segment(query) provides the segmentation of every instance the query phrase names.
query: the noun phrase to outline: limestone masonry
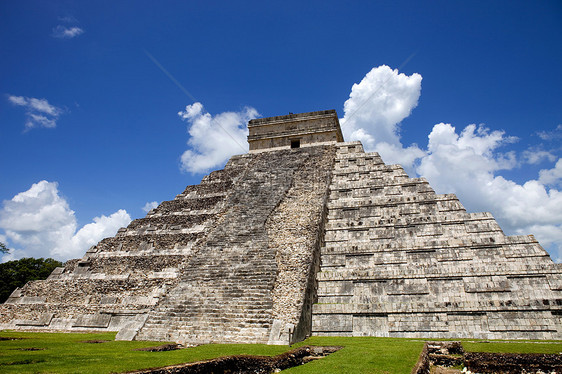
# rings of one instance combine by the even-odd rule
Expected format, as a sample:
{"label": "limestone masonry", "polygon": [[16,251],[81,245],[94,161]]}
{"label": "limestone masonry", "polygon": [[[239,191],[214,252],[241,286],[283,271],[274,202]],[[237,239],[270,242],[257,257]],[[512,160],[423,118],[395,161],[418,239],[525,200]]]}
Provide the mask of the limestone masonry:
{"label": "limestone masonry", "polygon": [[249,126],[250,153],[232,157],[223,170],[212,172],[197,185],[189,186],[173,200],[166,201],[140,219],[89,249],[82,259],[68,261],[65,267],[56,269],[47,280],[30,282],[16,291],[0,309],[0,328],[81,331],[118,331],[118,340],[164,340],[188,343],[231,342],[290,344],[311,335],[511,339],[562,339],[562,267],[554,263],[533,236],[505,236],[490,213],[467,213],[454,194],[437,195],[424,178],[409,178],[400,165],[386,165],[377,153],[365,153],[360,142],[344,143],[336,112],[331,110],[251,120]]}

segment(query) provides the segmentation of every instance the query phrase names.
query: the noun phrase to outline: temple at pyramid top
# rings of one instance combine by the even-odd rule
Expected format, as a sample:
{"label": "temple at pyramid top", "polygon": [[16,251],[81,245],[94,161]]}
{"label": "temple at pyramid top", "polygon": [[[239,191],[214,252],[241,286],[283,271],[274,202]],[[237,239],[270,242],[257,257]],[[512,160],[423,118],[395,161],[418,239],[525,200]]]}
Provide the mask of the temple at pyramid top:
{"label": "temple at pyramid top", "polygon": [[324,111],[319,111],[256,119],[250,120],[248,125],[249,131],[248,139],[250,152],[255,151],[275,150],[287,148],[297,148],[326,143],[343,142],[343,138],[337,114],[335,110],[326,110]]}

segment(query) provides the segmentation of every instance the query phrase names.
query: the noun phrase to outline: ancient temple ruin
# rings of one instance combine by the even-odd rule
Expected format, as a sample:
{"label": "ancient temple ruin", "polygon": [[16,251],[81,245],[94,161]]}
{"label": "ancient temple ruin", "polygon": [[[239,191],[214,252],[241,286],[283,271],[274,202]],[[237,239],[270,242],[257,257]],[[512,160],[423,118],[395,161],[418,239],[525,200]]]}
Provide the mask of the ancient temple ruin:
{"label": "ancient temple ruin", "polygon": [[332,110],[250,120],[249,126],[250,153],[232,157],[222,170],[214,171],[170,201],[166,201],[113,236],[102,240],[81,258],[55,270],[47,280],[31,282],[14,292],[0,308],[0,328],[81,331],[118,331],[117,339],[166,340],[190,343],[233,342],[288,344],[312,335],[422,337],[427,338],[562,339],[562,270],[532,236],[505,236],[490,213],[467,213],[454,194],[437,195],[424,178],[410,178],[399,165],[386,165],[377,153],[365,153],[360,142],[344,142],[336,112]]}

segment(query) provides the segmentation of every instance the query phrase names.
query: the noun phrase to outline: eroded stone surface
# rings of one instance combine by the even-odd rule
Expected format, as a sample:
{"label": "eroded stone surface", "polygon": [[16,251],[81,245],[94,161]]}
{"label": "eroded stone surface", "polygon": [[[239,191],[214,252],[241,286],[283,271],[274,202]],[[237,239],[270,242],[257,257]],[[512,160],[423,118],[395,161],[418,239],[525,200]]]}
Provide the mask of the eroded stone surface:
{"label": "eroded stone surface", "polygon": [[532,236],[505,236],[490,213],[467,213],[455,195],[436,195],[424,178],[409,178],[399,165],[385,165],[377,153],[364,153],[360,143],[338,143],[337,157],[331,184],[321,270],[317,276],[319,284],[318,303],[314,306],[313,335],[421,337],[504,339],[508,338],[561,339],[562,295],[559,284],[561,277],[560,269]]}

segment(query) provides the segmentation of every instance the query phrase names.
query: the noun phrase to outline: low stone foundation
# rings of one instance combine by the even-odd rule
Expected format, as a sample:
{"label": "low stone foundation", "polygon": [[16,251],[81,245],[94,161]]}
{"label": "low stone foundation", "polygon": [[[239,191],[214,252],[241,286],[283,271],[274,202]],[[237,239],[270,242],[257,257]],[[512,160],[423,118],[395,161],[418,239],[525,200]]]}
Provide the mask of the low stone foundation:
{"label": "low stone foundation", "polygon": [[468,368],[471,372],[480,373],[508,374],[539,373],[562,373],[562,354],[527,354],[505,353],[469,352],[464,355],[464,366]]}
{"label": "low stone foundation", "polygon": [[527,353],[529,354],[516,353],[465,352],[460,342],[443,342],[426,342],[418,360],[411,373],[416,374],[443,373],[461,373],[461,369],[447,369],[456,366],[456,367],[463,366],[463,372],[486,374],[521,374],[562,373],[562,353],[556,354]]}

